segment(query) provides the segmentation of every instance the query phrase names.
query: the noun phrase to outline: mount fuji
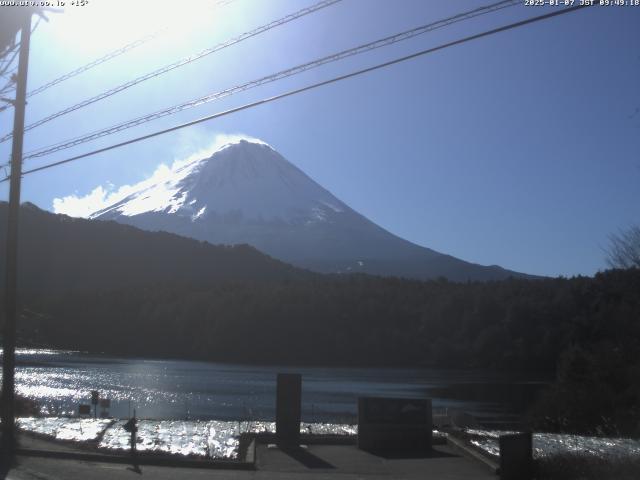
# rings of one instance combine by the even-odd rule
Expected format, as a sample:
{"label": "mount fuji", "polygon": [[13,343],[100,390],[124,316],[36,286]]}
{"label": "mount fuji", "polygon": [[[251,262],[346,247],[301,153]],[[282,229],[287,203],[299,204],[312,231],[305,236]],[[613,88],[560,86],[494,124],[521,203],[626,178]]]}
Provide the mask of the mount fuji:
{"label": "mount fuji", "polygon": [[226,144],[209,157],[185,163],[173,169],[170,177],[151,184],[147,183],[121,200],[92,214],[90,219],[111,220],[151,231],[165,231],[215,244],[249,244],[276,258],[298,266],[325,273],[359,272],[422,279],[442,277],[455,281],[490,280],[527,276],[495,266],[484,266],[467,262],[412,243],[396,236],[377,225],[352,209],[314,181],[267,144],[243,139]]}

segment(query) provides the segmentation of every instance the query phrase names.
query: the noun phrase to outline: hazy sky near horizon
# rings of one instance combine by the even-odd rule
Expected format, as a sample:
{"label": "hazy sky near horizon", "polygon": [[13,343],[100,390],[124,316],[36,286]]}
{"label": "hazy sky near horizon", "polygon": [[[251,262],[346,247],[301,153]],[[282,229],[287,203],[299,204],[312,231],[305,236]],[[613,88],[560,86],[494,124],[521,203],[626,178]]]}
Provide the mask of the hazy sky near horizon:
{"label": "hazy sky near horizon", "polygon": [[[226,135],[246,135],[264,140],[348,205],[391,232],[416,243],[468,261],[542,275],[591,275],[606,267],[603,252],[609,235],[640,220],[640,7],[593,7],[454,47],[375,72],[62,166],[23,177],[22,199],[46,209],[81,214],[104,203],[114,191],[162,173],[173,162],[210,149]],[[87,133],[357,45],[493,2],[465,0],[344,0],[339,3],[211,55],[32,130],[25,135],[25,152]],[[173,8],[153,14],[109,0],[92,0],[84,7],[74,7],[39,24],[32,37],[29,90],[157,29],[158,24],[170,19],[174,28],[146,44],[29,99],[27,124],[131,79],[312,4],[313,0],[237,0],[217,8],[214,1],[172,2]],[[518,5],[210,103],[43,158],[25,161],[27,169],[240,105],[551,10]],[[13,112],[0,113],[0,135],[9,131]],[[0,155],[8,158],[11,142],[0,143]],[[8,198],[7,183],[3,183],[0,198]]]}

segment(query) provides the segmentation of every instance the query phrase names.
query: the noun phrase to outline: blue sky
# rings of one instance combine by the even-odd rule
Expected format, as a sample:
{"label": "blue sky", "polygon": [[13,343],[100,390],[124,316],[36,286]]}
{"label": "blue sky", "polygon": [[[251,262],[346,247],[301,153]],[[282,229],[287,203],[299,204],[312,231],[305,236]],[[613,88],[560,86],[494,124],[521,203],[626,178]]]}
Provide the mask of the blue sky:
{"label": "blue sky", "polygon": [[[104,193],[148,179],[158,168],[210,147],[221,134],[245,134],[266,141],[340,199],[386,229],[413,242],[466,260],[540,275],[590,275],[605,268],[603,249],[610,234],[640,221],[640,105],[640,7],[594,7],[455,47],[353,79],[23,178],[22,200],[53,211],[54,200],[76,196],[85,203],[98,200]],[[490,3],[486,1],[402,0],[344,0],[335,5],[241,43],[49,123],[25,134],[25,151],[61,141],[281,70],[340,50]],[[86,6],[51,15],[50,23],[41,23],[32,38],[29,90],[151,31],[168,18],[184,23],[145,45],[31,98],[27,108],[27,124],[125,81],[312,4],[313,0],[238,0],[217,9],[209,2],[187,2],[153,15],[106,0],[94,0]],[[26,169],[216,112],[550,10],[519,5],[217,101],[40,159],[26,161]],[[0,113],[0,133],[10,130],[11,112]],[[10,141],[0,145],[0,155],[8,156]],[[9,194],[5,182],[0,193],[5,200]]]}

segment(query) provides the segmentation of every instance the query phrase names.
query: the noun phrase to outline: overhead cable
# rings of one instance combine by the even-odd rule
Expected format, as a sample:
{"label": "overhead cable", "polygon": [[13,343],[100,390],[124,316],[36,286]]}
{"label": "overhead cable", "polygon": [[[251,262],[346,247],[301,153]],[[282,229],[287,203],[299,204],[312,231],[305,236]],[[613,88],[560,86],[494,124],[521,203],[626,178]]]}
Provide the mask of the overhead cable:
{"label": "overhead cable", "polygon": [[[136,40],[106,54],[105,55],[71,71],[44,84],[27,93],[27,98],[36,95],[60,83],[83,73],[95,67],[126,53],[156,38],[165,31],[169,29],[169,27],[158,30],[150,34]],[[220,0],[213,6],[220,7],[227,5],[236,0]]]}
{"label": "overhead cable", "polygon": [[[94,103],[105,99],[145,81],[156,77],[200,59],[206,56],[277,27],[330,6],[343,0],[323,0],[317,3],[250,31],[189,56],[151,72],[126,82],[113,88],[41,119],[35,122],[25,126],[25,132],[33,129],[59,117],[85,107]],[[8,133],[0,138],[0,143],[7,141],[12,137],[12,133]]]}
{"label": "overhead cable", "polygon": [[[589,7],[591,5],[587,4],[562,9],[486,31],[433,47],[366,68],[293,90],[211,115],[125,141],[62,160],[23,171],[23,175],[34,173],[55,167],[138,142],[211,120],[225,116],[244,110],[269,103],[307,91],[348,79],[442,50],[498,33],[506,31]],[[0,183],[7,181],[9,177],[0,179]]]}
{"label": "overhead cable", "polygon": [[41,157],[85,143],[170,115],[254,88],[305,72],[312,69],[356,55],[406,40],[455,23],[489,13],[500,9],[519,4],[519,0],[505,0],[415,28],[349,49],[345,50],[254,80],[216,92],[176,105],[97,131],[29,152],[25,155],[25,159]]}

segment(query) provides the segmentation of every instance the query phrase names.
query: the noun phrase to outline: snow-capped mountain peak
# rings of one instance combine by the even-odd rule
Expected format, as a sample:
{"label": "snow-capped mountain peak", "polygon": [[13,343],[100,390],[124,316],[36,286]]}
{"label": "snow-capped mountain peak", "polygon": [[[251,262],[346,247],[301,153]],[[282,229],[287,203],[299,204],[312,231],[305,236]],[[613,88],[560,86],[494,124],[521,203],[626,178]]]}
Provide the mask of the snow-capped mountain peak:
{"label": "snow-capped mountain peak", "polygon": [[248,220],[298,222],[303,218],[307,221],[321,221],[327,218],[327,210],[339,212],[347,207],[283,157],[266,143],[242,139],[225,145],[208,157],[175,167],[167,178],[136,191],[110,207],[94,213],[91,218],[119,215],[129,217],[154,212],[160,212],[189,218],[193,221],[203,221],[211,214],[223,215],[234,214]]}
{"label": "snow-capped mountain peak", "polygon": [[515,274],[498,267],[486,267],[469,263],[412,243],[396,236],[375,224],[346,205],[287,160],[273,148],[262,141],[241,139],[226,144],[207,157],[180,163],[142,183],[132,192],[112,205],[93,214],[91,218],[102,220],[113,220],[148,230],[161,230],[218,244],[249,244],[272,256],[296,265],[323,272],[360,272],[421,278],[445,277],[455,280],[499,279]]}

